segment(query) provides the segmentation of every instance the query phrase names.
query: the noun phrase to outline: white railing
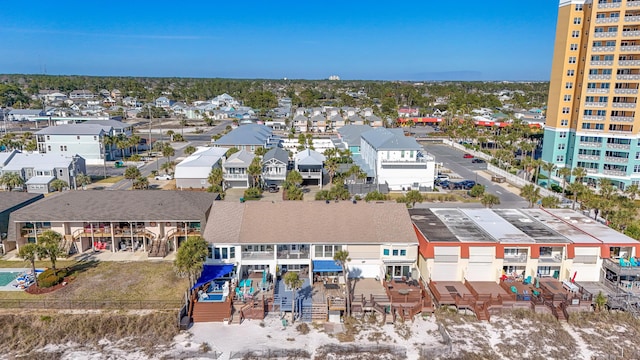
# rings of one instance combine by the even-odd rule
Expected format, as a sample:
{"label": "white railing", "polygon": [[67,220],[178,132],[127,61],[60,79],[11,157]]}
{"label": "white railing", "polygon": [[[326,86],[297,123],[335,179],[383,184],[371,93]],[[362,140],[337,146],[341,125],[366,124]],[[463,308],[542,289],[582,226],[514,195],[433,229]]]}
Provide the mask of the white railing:
{"label": "white railing", "polygon": [[638,94],[638,89],[614,89],[614,93],[617,94]]}
{"label": "white railing", "polygon": [[640,74],[618,74],[620,75],[616,75],[616,79],[619,80],[640,80]]}
{"label": "white railing", "polygon": [[[628,0],[627,3],[627,7],[640,7],[640,1],[636,1]],[[636,20],[632,20],[630,21],[634,21]]]}
{"label": "white railing", "polygon": [[612,121],[619,122],[632,122],[634,121],[634,117],[616,116],[611,116],[610,120]]}
{"label": "white railing", "polygon": [[578,157],[578,159],[585,160],[600,160],[600,156],[594,155],[589,155],[579,154]]}
{"label": "white railing", "polygon": [[625,46],[621,46],[621,51],[640,51],[640,46],[636,45],[627,45]]}
{"label": "white railing", "polygon": [[612,170],[603,170],[603,174],[605,175],[618,176],[626,176],[626,172],[622,171]]}
{"label": "white railing", "polygon": [[586,107],[606,107],[607,105],[607,103],[605,102],[585,102],[584,105]]}
{"label": "white railing", "polygon": [[223,174],[223,178],[228,180],[229,179],[248,179],[248,175],[246,174],[233,174],[225,173],[227,174]]}
{"label": "white railing", "polygon": [[595,66],[609,66],[613,65],[613,61],[611,60],[607,60],[605,61],[592,61],[591,60],[590,65]]}
{"label": "white railing", "polygon": [[588,77],[589,80],[609,80],[611,79],[611,75],[609,74],[592,74],[588,75]]}
{"label": "white railing", "polygon": [[607,94],[609,93],[609,89],[607,88],[588,88],[587,91],[587,93],[600,94]]}
{"label": "white railing", "polygon": [[601,147],[602,143],[596,142],[579,142],[579,146],[584,147]]}
{"label": "white railing", "polygon": [[619,21],[619,17],[608,17],[606,18],[596,18],[596,21],[594,21],[598,24],[605,23],[616,23]]}
{"label": "white railing", "polygon": [[624,19],[625,22],[636,22],[640,21],[640,16],[625,16]]}
{"label": "white railing", "polygon": [[640,60],[619,60],[618,64],[621,66],[635,66],[640,65]]}
{"label": "white railing", "polygon": [[630,149],[630,145],[628,144],[621,144],[611,143],[607,143],[607,148],[616,149]]}
{"label": "white railing", "polygon": [[627,163],[629,159],[628,158],[624,158],[616,157],[605,156],[605,160],[606,162],[617,163]]}
{"label": "white railing", "polygon": [[640,36],[640,31],[634,30],[632,31],[622,31],[623,37],[636,37]]}
{"label": "white railing", "polygon": [[605,116],[593,115],[584,115],[583,118],[583,120],[598,121],[603,121],[605,120]]}
{"label": "white railing", "polygon": [[622,102],[620,103],[614,102],[613,104],[612,102],[612,107],[617,108],[634,108],[636,107],[636,103],[626,103]]}
{"label": "white railing", "polygon": [[611,52],[615,51],[615,46],[597,46],[599,47],[594,47],[592,48],[592,52]]}
{"label": "white railing", "polygon": [[615,8],[619,8],[621,7],[621,3],[619,2],[612,2],[610,3],[599,3],[598,5],[598,9]]}

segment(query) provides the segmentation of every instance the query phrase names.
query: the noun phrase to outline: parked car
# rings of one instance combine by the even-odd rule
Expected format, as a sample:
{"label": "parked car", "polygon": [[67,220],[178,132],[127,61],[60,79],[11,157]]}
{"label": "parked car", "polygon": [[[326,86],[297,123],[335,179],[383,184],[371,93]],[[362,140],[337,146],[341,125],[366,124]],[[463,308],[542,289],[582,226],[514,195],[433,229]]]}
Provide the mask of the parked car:
{"label": "parked car", "polygon": [[474,156],[470,154],[467,153],[463,155],[463,158],[474,158]]}
{"label": "parked car", "polygon": [[474,163],[485,163],[486,161],[482,159],[477,158],[473,158],[471,162]]}
{"label": "parked car", "polygon": [[173,178],[172,176],[168,174],[163,174],[165,175],[159,175],[155,176],[155,180],[172,180]]}
{"label": "parked car", "polygon": [[436,178],[436,182],[449,181],[450,179],[448,175],[439,174]]}
{"label": "parked car", "polygon": [[440,182],[438,182],[438,185],[442,187],[443,188],[449,188],[451,183],[450,182],[449,180],[444,180]]}
{"label": "parked car", "polygon": [[279,191],[279,187],[276,185],[269,185],[267,189],[269,193],[277,193]]}
{"label": "parked car", "polygon": [[476,185],[476,182],[472,180],[464,180],[460,182],[462,188],[466,190],[470,190],[474,186]]}

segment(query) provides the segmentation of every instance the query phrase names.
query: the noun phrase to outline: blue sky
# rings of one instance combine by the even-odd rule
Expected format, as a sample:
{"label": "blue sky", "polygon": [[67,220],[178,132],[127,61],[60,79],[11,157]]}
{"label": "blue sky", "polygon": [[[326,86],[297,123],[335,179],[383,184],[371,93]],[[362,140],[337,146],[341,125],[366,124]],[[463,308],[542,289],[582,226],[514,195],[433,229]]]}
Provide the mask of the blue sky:
{"label": "blue sky", "polygon": [[547,0],[524,3],[512,0],[438,1],[430,0],[387,2],[377,1],[206,1],[169,2],[165,1],[37,1],[26,4],[18,1],[4,2],[0,8],[0,36],[1,42],[0,73],[43,73],[45,68],[47,74],[141,76],[322,79],[334,74],[344,79],[400,80],[549,80],[558,5],[558,0]]}

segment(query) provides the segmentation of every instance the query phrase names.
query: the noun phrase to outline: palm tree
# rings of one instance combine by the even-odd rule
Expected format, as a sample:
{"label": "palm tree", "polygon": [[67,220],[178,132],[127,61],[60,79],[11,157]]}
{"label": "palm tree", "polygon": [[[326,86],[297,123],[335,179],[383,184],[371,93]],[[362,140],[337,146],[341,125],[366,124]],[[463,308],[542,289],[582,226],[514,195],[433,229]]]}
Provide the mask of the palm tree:
{"label": "palm tree", "polygon": [[541,199],[541,203],[542,207],[547,208],[558,208],[560,204],[560,199],[555,196],[552,195],[544,197]]}
{"label": "palm tree", "polygon": [[550,162],[542,162],[541,166],[542,168],[546,173],[548,177],[548,179],[546,183],[546,189],[548,190],[550,186],[551,181],[552,173],[556,168],[556,165]]}
{"label": "palm tree", "polygon": [[168,143],[162,148],[162,152],[163,156],[167,158],[167,161],[170,161],[171,156],[174,156],[175,154],[175,149]]}
{"label": "palm tree", "polygon": [[124,175],[125,179],[132,180],[133,183],[133,180],[141,176],[140,170],[136,167],[134,166],[130,166],[126,168]]}
{"label": "palm tree", "polygon": [[174,268],[178,276],[185,277],[189,279],[190,286],[195,283],[196,277],[202,270],[208,255],[208,244],[201,236],[190,236],[179,246],[174,263]]}
{"label": "palm tree", "polygon": [[148,189],[149,183],[149,181],[147,177],[141,175],[139,176],[133,180],[132,187],[134,189]]}
{"label": "palm tree", "polygon": [[414,208],[416,202],[421,203],[424,199],[424,198],[421,193],[417,190],[411,190],[406,193],[405,198],[407,203],[411,203],[412,204],[412,208]]}
{"label": "palm tree", "polygon": [[42,233],[38,238],[39,248],[39,257],[43,259],[48,257],[51,262],[54,273],[56,269],[56,264],[58,257],[65,256],[64,250],[61,246],[61,242],[62,236],[58,233],[51,230],[47,230]]}
{"label": "palm tree", "polygon": [[192,145],[188,145],[183,151],[185,155],[189,156],[196,152],[197,149],[193,146]]}
{"label": "palm tree", "polygon": [[1,184],[7,187],[9,191],[13,190],[13,189],[23,185],[24,181],[21,176],[17,173],[13,172],[5,172],[0,178],[0,184]]}
{"label": "palm tree", "polygon": [[575,181],[581,183],[583,183],[584,178],[587,174],[587,170],[581,167],[577,167],[572,170],[572,175],[576,178]]}
{"label": "palm tree", "polygon": [[575,205],[576,207],[577,200],[580,195],[584,190],[585,189],[584,185],[580,182],[571,182],[567,187],[567,190],[573,194],[573,202],[572,209],[575,210]]}
{"label": "palm tree", "polygon": [[60,192],[64,189],[69,187],[69,184],[65,181],[60,179],[56,179],[52,181],[50,185],[52,189],[53,189]]}
{"label": "palm tree", "polygon": [[540,199],[540,188],[539,188],[533,184],[527,184],[521,188],[520,196],[528,200],[529,203],[529,207],[533,207],[536,202]]}
{"label": "palm tree", "polygon": [[76,176],[76,183],[81,185],[83,189],[86,189],[86,185],[90,184],[91,182],[91,177],[87,175],[82,173],[78,173]]}
{"label": "palm tree", "polygon": [[351,316],[351,312],[350,303],[351,299],[350,290],[351,292],[348,274],[348,270],[347,263],[351,261],[349,257],[349,252],[345,250],[340,250],[335,252],[333,260],[340,264],[342,271],[344,279],[346,290],[346,302],[347,316]]}
{"label": "palm tree", "polygon": [[109,135],[105,135],[103,138],[103,142],[105,149],[105,154],[109,153],[109,157],[112,161],[111,157],[112,147],[116,144],[117,140],[117,138]]}
{"label": "palm tree", "polygon": [[481,200],[481,202],[484,206],[488,208],[492,208],[495,205],[499,205],[500,203],[500,199],[497,195],[488,193],[484,194]]}
{"label": "palm tree", "polygon": [[163,163],[160,167],[160,169],[164,171],[167,175],[168,174],[171,172],[172,172],[176,165],[175,161],[170,161]]}
{"label": "palm tree", "polygon": [[36,285],[38,285],[38,279],[36,275],[35,268],[35,261],[39,252],[40,252],[38,244],[32,243],[28,243],[22,246],[21,246],[18,252],[18,256],[23,259],[30,262],[33,274],[34,274]]}
{"label": "palm tree", "polygon": [[287,173],[286,178],[286,182],[295,186],[302,184],[303,181],[302,176],[298,171],[294,170]]}
{"label": "palm tree", "polygon": [[639,186],[634,184],[635,185],[631,185],[625,188],[624,193],[628,195],[631,200],[635,201],[637,197],[640,193],[640,188]]}
{"label": "palm tree", "polygon": [[129,139],[127,138],[125,134],[118,134],[117,139],[116,137],[115,143],[116,147],[121,151],[121,157],[124,161],[125,157],[125,149],[129,147],[130,145]]}
{"label": "palm tree", "polygon": [[335,175],[338,168],[338,163],[336,158],[327,158],[327,159],[324,164],[325,169],[326,169],[329,176],[329,180],[330,180],[329,184],[333,184],[333,179]]}
{"label": "palm tree", "polygon": [[297,272],[289,271],[284,276],[284,282],[288,287],[292,289],[292,324],[295,320],[295,302],[297,294],[297,290],[303,285],[303,280],[299,278],[299,274]]}
{"label": "palm tree", "polygon": [[572,173],[571,168],[567,167],[563,167],[558,170],[558,174],[562,177],[562,183],[563,197],[565,192],[566,189],[566,186],[567,178],[572,175],[570,174]]}
{"label": "palm tree", "polygon": [[141,138],[139,135],[132,135],[129,139],[130,146],[134,149],[135,153],[138,154],[138,145],[140,144]]}
{"label": "palm tree", "polygon": [[247,169],[247,174],[252,177],[252,187],[256,187],[258,183],[260,176],[262,173],[262,169],[261,158],[257,156],[255,157],[254,157],[251,163]]}
{"label": "palm tree", "polygon": [[207,179],[208,183],[214,186],[217,185],[221,185],[222,181],[224,180],[223,177],[223,172],[221,168],[217,167],[213,169],[212,169]]}

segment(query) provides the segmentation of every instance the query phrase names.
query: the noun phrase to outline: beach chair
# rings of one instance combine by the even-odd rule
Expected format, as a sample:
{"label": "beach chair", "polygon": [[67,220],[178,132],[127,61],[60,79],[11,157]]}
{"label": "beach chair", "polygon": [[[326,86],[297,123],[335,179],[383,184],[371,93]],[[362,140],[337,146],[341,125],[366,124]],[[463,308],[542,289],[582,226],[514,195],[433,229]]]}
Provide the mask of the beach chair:
{"label": "beach chair", "polygon": [[636,267],[640,266],[639,265],[637,261],[634,257],[631,257],[629,261],[630,262],[630,266]]}
{"label": "beach chair", "polygon": [[532,283],[532,276],[527,276],[523,282],[524,285],[527,285]]}
{"label": "beach chair", "polygon": [[536,290],[533,290],[532,292],[535,297],[536,295],[536,297],[540,295],[540,292]]}
{"label": "beach chair", "polygon": [[518,291],[516,287],[515,286],[511,286],[510,288],[512,292],[513,293],[517,295],[518,293]]}

